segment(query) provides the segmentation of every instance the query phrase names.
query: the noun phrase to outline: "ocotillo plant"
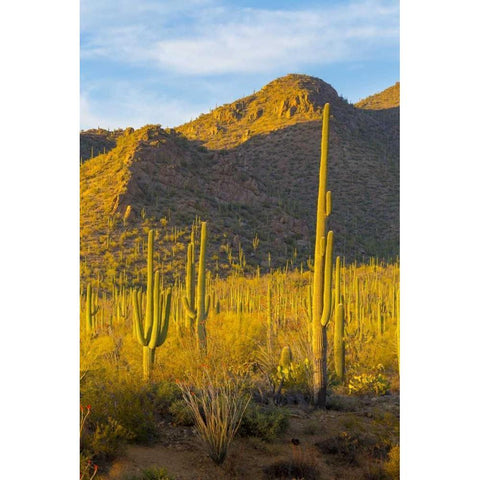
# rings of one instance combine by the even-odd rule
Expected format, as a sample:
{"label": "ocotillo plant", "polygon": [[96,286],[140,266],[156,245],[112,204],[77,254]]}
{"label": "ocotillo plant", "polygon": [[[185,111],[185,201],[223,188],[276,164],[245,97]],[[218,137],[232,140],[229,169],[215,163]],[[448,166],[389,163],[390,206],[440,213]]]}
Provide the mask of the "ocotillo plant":
{"label": "ocotillo plant", "polygon": [[331,297],[333,238],[333,232],[329,231],[325,239],[327,218],[331,211],[331,192],[326,190],[327,180],[328,139],[329,131],[329,103],[324,105],[323,114],[321,153],[317,210],[315,251],[312,302],[312,336],[314,404],[321,408],[326,408],[327,374],[327,327],[331,314]]}
{"label": "ocotillo plant", "polygon": [[[183,302],[187,315],[195,326],[198,350],[202,353],[206,353],[207,347],[206,322],[210,306],[210,296],[206,296],[206,261],[207,223],[201,221],[201,233],[200,250],[198,268],[198,276],[195,297],[195,304],[188,293],[183,298]],[[187,281],[187,292],[193,288],[193,275],[191,275],[192,284],[190,286]],[[191,272],[193,273],[195,265],[191,265]],[[189,257],[193,260],[193,251],[194,247],[192,247],[192,255]],[[188,265],[187,270],[188,273]]]}
{"label": "ocotillo plant", "polygon": [[156,271],[153,279],[153,245],[154,231],[150,230],[148,236],[147,271],[147,287],[146,310],[143,322],[141,311],[141,291],[133,292],[132,298],[133,302],[134,330],[136,339],[143,346],[143,375],[146,380],[150,378],[153,368],[155,353],[155,349],[160,346],[165,342],[168,331],[171,300],[171,288],[164,292],[160,292],[160,272]]}
{"label": "ocotillo plant", "polygon": [[98,305],[94,306],[91,283],[87,284],[86,301],[86,309],[85,313],[86,327],[86,332],[89,336],[93,332],[94,326],[94,316],[98,313],[99,307]]}

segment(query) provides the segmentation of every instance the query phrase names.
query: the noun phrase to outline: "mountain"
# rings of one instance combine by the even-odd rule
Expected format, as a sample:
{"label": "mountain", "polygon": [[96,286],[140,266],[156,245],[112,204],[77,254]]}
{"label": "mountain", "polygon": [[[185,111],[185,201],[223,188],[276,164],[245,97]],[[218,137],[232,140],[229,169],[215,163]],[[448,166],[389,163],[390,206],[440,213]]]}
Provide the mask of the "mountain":
{"label": "mountain", "polygon": [[359,108],[371,110],[384,110],[388,109],[397,108],[400,106],[400,84],[398,81],[396,84],[388,88],[381,92],[368,97],[356,103],[355,106]]}
{"label": "mountain", "polygon": [[92,129],[80,132],[80,161],[81,163],[86,160],[94,157],[100,154],[108,152],[116,146],[116,142],[119,136],[123,135],[124,130],[122,129],[111,131],[99,128],[97,129]]}
{"label": "mountain", "polygon": [[[143,238],[151,225],[158,229],[158,260],[168,274],[181,275],[190,227],[198,217],[209,222],[209,255],[215,268],[220,271],[241,263],[238,258],[245,254],[247,268],[281,266],[289,259],[297,266],[313,254],[323,104],[330,102],[330,142],[328,187],[332,191],[333,207],[330,224],[335,233],[335,253],[351,260],[371,256],[390,258],[399,254],[399,107],[395,105],[394,95],[382,93],[353,105],[341,98],[332,86],[317,78],[292,74],[273,81],[254,94],[218,108],[174,129],[163,129],[157,125],[148,125],[137,130],[127,128],[114,138],[115,146],[81,164],[81,250],[83,274],[92,277],[98,269],[110,275],[125,269],[135,276],[143,264]],[[254,247],[253,238],[259,238],[258,247]],[[382,101],[385,108],[377,109]]]}

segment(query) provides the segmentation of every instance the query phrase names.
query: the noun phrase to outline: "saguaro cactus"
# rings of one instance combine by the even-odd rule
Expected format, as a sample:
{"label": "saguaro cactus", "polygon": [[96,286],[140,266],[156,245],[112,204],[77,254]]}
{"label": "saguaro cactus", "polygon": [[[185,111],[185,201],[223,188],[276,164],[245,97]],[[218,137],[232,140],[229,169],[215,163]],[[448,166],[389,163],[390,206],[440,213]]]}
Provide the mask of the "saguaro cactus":
{"label": "saguaro cactus", "polygon": [[[195,253],[194,228],[192,227],[191,241],[190,242],[187,249],[186,277],[186,300],[188,305],[195,306],[195,282],[194,278],[195,274],[195,261],[194,257]],[[186,329],[193,333],[194,329],[194,320],[195,319],[186,314]]]}
{"label": "saguaro cactus", "polygon": [[399,374],[400,372],[400,291],[398,288],[396,295],[395,304],[396,302],[396,313],[397,319],[396,332],[397,348],[398,368]]}
{"label": "saguaro cactus", "polygon": [[344,330],[344,307],[342,303],[341,303],[336,306],[335,315],[334,349],[334,354],[335,372],[340,381],[343,382],[345,375],[345,353]]}
{"label": "saguaro cactus", "polygon": [[143,348],[143,375],[146,380],[150,378],[154,363],[155,349],[160,346],[165,342],[168,332],[171,301],[171,288],[160,293],[160,273],[158,270],[153,276],[153,241],[154,231],[150,230],[148,236],[146,309],[143,322],[141,313],[142,297],[142,291],[134,291],[132,295],[134,326],[134,333],[137,340]]}
{"label": "saguaro cactus", "polygon": [[335,302],[334,347],[334,356],[335,372],[340,381],[343,382],[345,375],[345,353],[344,330],[344,307],[341,301],[340,286],[340,274],[341,272],[340,257],[337,256],[336,260],[335,277]]}
{"label": "saguaro cactus", "polygon": [[270,355],[273,348],[273,324],[272,301],[272,293],[271,280],[269,280],[267,288],[267,350]]}
{"label": "saguaro cactus", "polygon": [[[183,297],[183,303],[187,314],[195,328],[197,336],[197,345],[201,353],[206,353],[207,347],[206,320],[208,316],[210,305],[210,296],[206,296],[206,261],[207,223],[202,221],[201,226],[201,233],[200,250],[198,268],[198,276],[196,290],[193,287],[193,279],[194,265],[192,265],[190,272],[190,280],[191,284],[189,286],[187,278],[187,295]],[[190,257],[193,263],[193,252],[194,248],[192,245],[192,253]],[[195,298],[192,297],[192,291],[195,291]],[[187,272],[189,271],[187,265]]]}
{"label": "saguaro cactus", "polygon": [[316,235],[312,300],[312,334],[313,370],[314,404],[321,408],[326,408],[327,372],[327,326],[331,316],[331,308],[332,292],[331,288],[332,274],[333,232],[329,231],[325,238],[327,219],[331,211],[331,192],[326,190],[327,180],[328,139],[329,131],[329,103],[324,105],[323,114],[321,153],[317,210]]}
{"label": "saguaro cactus", "polygon": [[85,317],[86,325],[86,332],[89,336],[93,332],[94,326],[94,316],[98,313],[99,309],[98,305],[94,306],[91,283],[87,284],[86,301]]}

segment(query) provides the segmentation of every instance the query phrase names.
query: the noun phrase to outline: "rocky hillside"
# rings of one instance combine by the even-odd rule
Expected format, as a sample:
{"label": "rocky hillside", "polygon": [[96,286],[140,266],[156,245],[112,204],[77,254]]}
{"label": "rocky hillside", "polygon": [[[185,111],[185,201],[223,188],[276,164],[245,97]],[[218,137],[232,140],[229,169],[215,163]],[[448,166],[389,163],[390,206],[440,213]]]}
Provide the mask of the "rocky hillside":
{"label": "rocky hillside", "polygon": [[356,103],[355,106],[359,108],[371,110],[383,110],[397,108],[400,106],[400,84],[398,81],[396,84],[388,88],[381,92],[368,97]]}
{"label": "rocky hillside", "polygon": [[332,87],[319,79],[302,75],[289,75],[271,82],[255,94],[219,108],[175,129],[167,130],[151,125],[137,130],[127,129],[115,138],[115,146],[101,154],[84,162],[81,167],[81,247],[83,275],[94,275],[99,269],[110,274],[124,270],[135,273],[142,261],[143,238],[150,225],[158,228],[159,261],[173,274],[183,275],[184,248],[190,227],[197,217],[208,220],[210,234],[209,255],[217,270],[227,269],[238,264],[239,251],[245,253],[247,268],[279,266],[290,260],[297,266],[312,256],[320,147],[322,106],[328,101],[331,106],[329,186],[332,192],[333,208],[330,225],[336,234],[336,254],[346,256],[349,261],[364,256],[392,257],[398,254],[399,226],[399,109],[371,110],[360,102],[355,106],[340,98]]}
{"label": "rocky hillside", "polygon": [[92,129],[80,132],[80,161],[81,163],[86,160],[101,154],[108,152],[116,146],[117,137],[123,135],[124,130],[119,130],[111,131],[99,128],[97,129]]}

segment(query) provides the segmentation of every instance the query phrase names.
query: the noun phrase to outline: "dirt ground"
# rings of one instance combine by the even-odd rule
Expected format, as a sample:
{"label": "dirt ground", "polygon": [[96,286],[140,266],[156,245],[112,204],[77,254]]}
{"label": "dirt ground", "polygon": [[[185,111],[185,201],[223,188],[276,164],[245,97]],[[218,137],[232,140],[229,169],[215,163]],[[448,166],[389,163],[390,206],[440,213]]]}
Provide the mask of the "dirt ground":
{"label": "dirt ground", "polygon": [[387,457],[390,447],[399,443],[399,395],[388,395],[383,397],[360,398],[340,397],[333,404],[334,408],[326,411],[317,411],[310,408],[289,407],[290,417],[288,430],[279,438],[268,443],[256,438],[236,438],[231,444],[227,458],[222,466],[216,466],[208,456],[192,428],[163,423],[160,442],[150,447],[132,445],[128,447],[125,456],[114,461],[108,473],[97,477],[102,480],[119,480],[127,474],[140,474],[141,470],[153,466],[165,468],[176,480],[216,480],[237,479],[300,478],[290,472],[282,476],[280,467],[269,475],[264,470],[281,461],[286,467],[301,464],[311,467],[315,473],[304,475],[304,479],[315,478],[322,480],[338,479],[345,480],[377,479],[388,478],[379,474],[379,469]]}

